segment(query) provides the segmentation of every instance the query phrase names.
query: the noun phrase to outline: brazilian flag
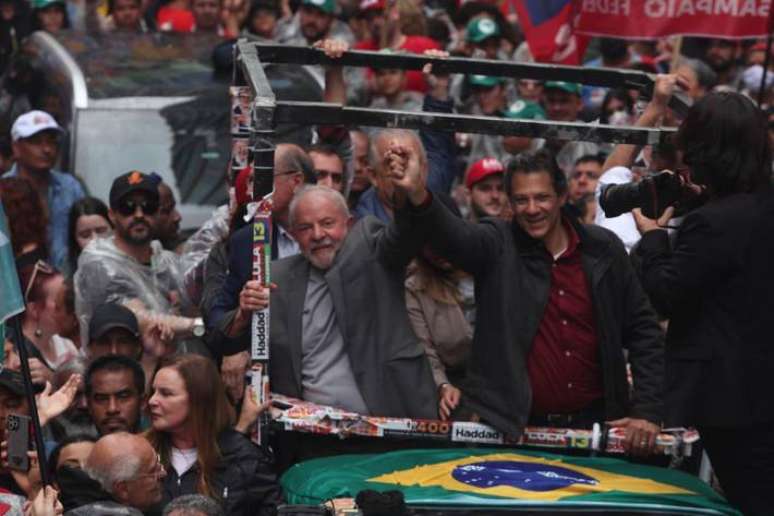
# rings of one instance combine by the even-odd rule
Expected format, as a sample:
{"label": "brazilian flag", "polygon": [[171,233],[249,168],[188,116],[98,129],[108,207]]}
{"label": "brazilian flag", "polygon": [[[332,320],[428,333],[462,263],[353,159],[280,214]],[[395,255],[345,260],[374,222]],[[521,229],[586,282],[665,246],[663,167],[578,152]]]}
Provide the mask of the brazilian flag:
{"label": "brazilian flag", "polygon": [[413,506],[447,508],[546,508],[648,513],[666,512],[688,514],[738,515],[721,496],[697,478],[679,471],[633,464],[621,459],[605,458],[570,457],[533,451],[501,449],[401,450],[375,455],[345,455],[307,461],[296,465],[287,471],[280,481],[290,504],[319,504],[336,497],[354,497],[362,490],[370,489],[379,491],[402,490],[408,504]]}

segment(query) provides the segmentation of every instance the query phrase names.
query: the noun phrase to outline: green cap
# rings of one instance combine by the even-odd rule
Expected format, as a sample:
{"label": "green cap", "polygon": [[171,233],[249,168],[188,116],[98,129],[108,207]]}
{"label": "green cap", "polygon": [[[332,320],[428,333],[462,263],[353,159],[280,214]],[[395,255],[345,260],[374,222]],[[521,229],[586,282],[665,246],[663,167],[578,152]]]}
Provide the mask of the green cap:
{"label": "green cap", "polygon": [[65,0],[32,0],[32,8],[35,10],[45,9],[53,5],[65,5]]}
{"label": "green cap", "polygon": [[561,81],[548,81],[544,83],[544,90],[555,89],[561,90],[576,95],[581,96],[582,90],[582,86],[578,83],[567,82]]}
{"label": "green cap", "polygon": [[472,86],[478,86],[490,88],[498,85],[504,81],[502,78],[493,76],[479,75],[469,75],[469,81]]}
{"label": "green cap", "polygon": [[540,105],[534,102],[522,100],[518,100],[509,107],[505,114],[506,118],[519,119],[544,120],[546,119],[546,114]]}
{"label": "green cap", "polygon": [[466,39],[471,42],[475,43],[479,43],[487,38],[500,36],[500,31],[499,27],[495,21],[489,18],[483,17],[473,18],[468,24],[466,31]]}
{"label": "green cap", "polygon": [[335,10],[335,0],[302,0],[301,4],[319,9],[325,13],[330,15],[334,14]]}

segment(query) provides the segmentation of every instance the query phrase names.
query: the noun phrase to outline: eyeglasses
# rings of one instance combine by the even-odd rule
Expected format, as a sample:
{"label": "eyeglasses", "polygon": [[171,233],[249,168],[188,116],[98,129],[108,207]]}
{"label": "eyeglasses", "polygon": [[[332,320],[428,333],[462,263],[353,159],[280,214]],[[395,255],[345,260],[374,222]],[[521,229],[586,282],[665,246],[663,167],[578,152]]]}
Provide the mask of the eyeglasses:
{"label": "eyeglasses", "polygon": [[142,209],[143,213],[147,215],[152,215],[156,214],[159,208],[159,202],[147,199],[137,200],[129,200],[124,200],[119,203],[116,208],[120,215],[127,217],[133,215],[138,207]]}
{"label": "eyeglasses", "polygon": [[55,274],[55,269],[51,265],[46,262],[42,260],[38,260],[35,264],[31,275],[27,285],[25,291],[24,297],[25,303],[28,302],[29,295],[35,283],[38,273],[49,274]]}
{"label": "eyeglasses", "polygon": [[148,477],[152,477],[156,479],[159,479],[165,476],[166,471],[164,467],[159,454],[157,452],[156,456],[156,460],[150,472],[142,473],[137,474],[134,478],[137,479]]}

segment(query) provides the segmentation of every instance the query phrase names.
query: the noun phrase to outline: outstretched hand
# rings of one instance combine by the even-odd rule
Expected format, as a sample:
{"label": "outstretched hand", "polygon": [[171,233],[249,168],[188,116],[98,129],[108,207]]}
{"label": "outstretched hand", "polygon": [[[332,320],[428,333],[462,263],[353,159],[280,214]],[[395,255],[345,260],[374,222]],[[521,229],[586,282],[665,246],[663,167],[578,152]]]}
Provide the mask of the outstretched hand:
{"label": "outstretched hand", "polygon": [[80,374],[72,374],[62,387],[52,394],[52,386],[50,382],[46,382],[44,390],[36,396],[36,404],[38,409],[40,424],[44,426],[53,419],[63,413],[72,405],[82,378]]}

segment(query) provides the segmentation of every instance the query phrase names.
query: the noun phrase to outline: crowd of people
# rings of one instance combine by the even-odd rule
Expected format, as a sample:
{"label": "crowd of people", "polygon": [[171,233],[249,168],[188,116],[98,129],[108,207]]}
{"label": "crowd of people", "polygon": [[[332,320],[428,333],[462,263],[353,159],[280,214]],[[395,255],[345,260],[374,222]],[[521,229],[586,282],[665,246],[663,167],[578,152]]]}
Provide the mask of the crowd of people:
{"label": "crowd of people", "polygon": [[[0,502],[33,515],[221,515],[274,514],[283,497],[277,478],[289,467],[305,459],[333,454],[383,451],[422,443],[351,439],[273,431],[268,446],[255,446],[249,436],[266,409],[246,381],[251,361],[251,322],[254,311],[270,308],[270,386],[275,393],[368,415],[484,422],[511,436],[531,425],[589,429],[597,421],[626,429],[626,449],[634,460],[647,460],[663,427],[696,426],[725,496],[746,514],[767,514],[774,471],[774,394],[766,382],[774,370],[767,319],[774,292],[767,268],[772,259],[771,111],[766,111],[774,78],[764,81],[764,106],[756,103],[766,55],[759,42],[693,40],[689,57],[675,54],[670,40],[630,43],[616,38],[593,41],[586,64],[660,73],[649,98],[638,90],[598,88],[575,83],[399,70],[351,70],[334,63],[348,49],[530,62],[529,48],[507,3],[313,0],[172,0],[167,2],[46,0],[33,2],[1,1],[2,59],[7,59],[31,30],[216,32],[227,41],[241,35],[263,41],[315,46],[334,59],[321,71],[326,101],[371,107],[547,121],[678,128],[674,139],[647,147],[445,131],[316,126],[314,144],[275,142],[272,204],[271,287],[253,280],[253,169],[234,170],[230,201],[191,234],[183,234],[173,186],[152,171],[104,169],[114,178],[107,200],[91,197],[75,171],[57,171],[66,129],[40,105],[16,118],[7,136],[10,148],[0,190],[26,310],[5,328],[3,369],[0,373],[0,438],[6,451],[6,418],[30,414],[16,344],[25,347],[47,449],[30,451],[30,469],[15,469],[4,452],[0,466]],[[645,181],[667,169],[691,200],[653,212],[645,205],[662,193],[654,190],[619,216],[607,217],[603,207],[611,186]],[[694,103],[683,120],[669,109],[669,100],[680,90]],[[42,486],[37,456],[44,452],[54,486]]]}

